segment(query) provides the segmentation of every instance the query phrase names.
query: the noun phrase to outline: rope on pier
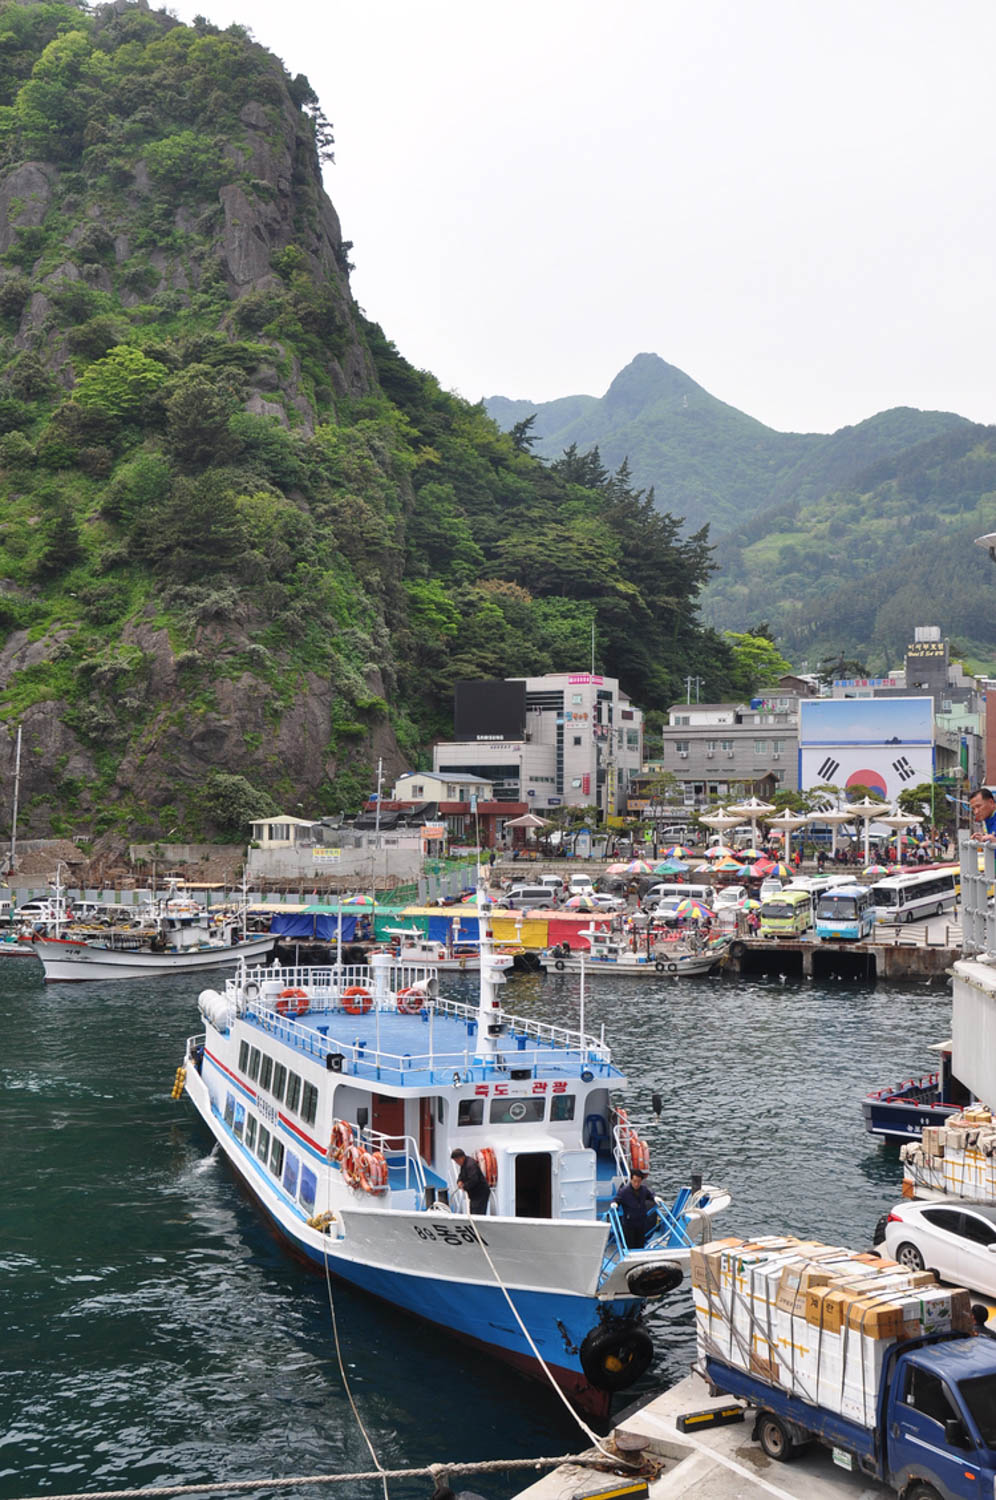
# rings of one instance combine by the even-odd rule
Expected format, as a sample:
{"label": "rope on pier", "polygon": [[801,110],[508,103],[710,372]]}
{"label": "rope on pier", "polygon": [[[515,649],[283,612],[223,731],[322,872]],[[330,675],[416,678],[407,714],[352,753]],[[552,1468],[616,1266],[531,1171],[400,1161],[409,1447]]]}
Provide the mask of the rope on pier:
{"label": "rope on pier", "polygon": [[[427,1478],[437,1483],[452,1474],[469,1475],[527,1469],[555,1468],[565,1464],[592,1467],[605,1465],[605,1454],[589,1453],[547,1457],[490,1460],[467,1463],[430,1464],[426,1466],[400,1469],[378,1469],[360,1472],[304,1475],[276,1478],[197,1483],[100,1491],[91,1490],[70,1494],[59,1494],[54,1500],[156,1500],[161,1497],[209,1494],[242,1494],[308,1485],[329,1485],[394,1479]],[[625,1464],[615,1455],[613,1464],[622,1468]],[[18,1500],[39,1500],[33,1496]],[[49,1493],[46,1500],[54,1499]]]}

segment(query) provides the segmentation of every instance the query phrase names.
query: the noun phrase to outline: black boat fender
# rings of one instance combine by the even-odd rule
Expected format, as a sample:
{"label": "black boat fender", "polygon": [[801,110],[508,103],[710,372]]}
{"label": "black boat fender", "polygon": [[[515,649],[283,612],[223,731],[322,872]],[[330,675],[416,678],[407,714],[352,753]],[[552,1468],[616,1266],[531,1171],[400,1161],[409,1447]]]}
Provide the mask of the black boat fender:
{"label": "black boat fender", "polygon": [[653,1343],[648,1333],[638,1322],[617,1320],[601,1324],[588,1332],[580,1347],[580,1362],[585,1376],[596,1389],[612,1392],[625,1389],[641,1377],[649,1367],[653,1358]]}
{"label": "black boat fender", "polygon": [[744,942],[740,940],[736,940],[731,943],[729,950],[730,956],[734,958],[738,958],[742,957],[746,950],[746,946]]}
{"label": "black boat fender", "polygon": [[642,1297],[656,1297],[675,1290],[682,1283],[683,1275],[681,1266],[675,1261],[659,1263],[636,1268],[627,1274],[627,1287],[633,1294]]}

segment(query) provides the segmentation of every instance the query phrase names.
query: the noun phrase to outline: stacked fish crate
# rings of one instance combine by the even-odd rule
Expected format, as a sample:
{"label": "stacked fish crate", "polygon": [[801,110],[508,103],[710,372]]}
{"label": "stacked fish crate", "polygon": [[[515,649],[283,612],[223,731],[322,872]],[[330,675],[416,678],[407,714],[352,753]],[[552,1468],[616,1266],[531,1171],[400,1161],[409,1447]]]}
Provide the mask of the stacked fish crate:
{"label": "stacked fish crate", "polygon": [[885,1361],[895,1343],[932,1333],[974,1331],[968,1291],[939,1287],[930,1272],[909,1272],[891,1260],[790,1237],[768,1237],[747,1242],[735,1239],[717,1241],[690,1253],[699,1358],[715,1358],[753,1375],[805,1401],[824,1407],[867,1427],[875,1422],[880,1380]]}
{"label": "stacked fish crate", "polygon": [[925,1192],[996,1203],[996,1128],[991,1111],[983,1106],[974,1106],[948,1118],[943,1126],[924,1128],[920,1142],[910,1142],[903,1146],[900,1153],[904,1168],[903,1196],[911,1198]]}

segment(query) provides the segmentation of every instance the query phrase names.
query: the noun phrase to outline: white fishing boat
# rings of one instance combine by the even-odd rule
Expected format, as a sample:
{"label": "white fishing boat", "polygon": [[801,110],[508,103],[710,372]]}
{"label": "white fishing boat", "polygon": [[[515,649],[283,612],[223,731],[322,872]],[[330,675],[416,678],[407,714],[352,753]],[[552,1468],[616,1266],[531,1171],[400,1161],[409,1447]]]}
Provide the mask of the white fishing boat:
{"label": "white fishing boat", "polygon": [[[418,929],[388,928],[385,933],[392,938],[390,951],[396,963],[404,966],[421,965],[430,966],[442,972],[478,972],[481,966],[479,942],[457,941],[455,933],[450,933],[445,942],[432,940]],[[514,965],[514,953],[495,950],[491,959],[492,965],[499,970],[509,970]],[[460,918],[455,918],[454,927],[459,930]]]}
{"label": "white fishing boat", "polygon": [[[179,972],[197,972],[235,966],[244,961],[259,961],[271,953],[277,940],[273,935],[250,935],[245,928],[245,906],[238,913],[212,914],[188,897],[176,894],[176,887],[171,885],[159,899],[136,913],[132,924],[91,927],[75,924],[64,930],[62,918],[57,916],[49,931],[35,937],[32,946],[43,964],[45,982],[129,979]],[[56,890],[55,909],[61,908],[61,892]]]}
{"label": "white fishing boat", "polygon": [[572,949],[565,943],[546,950],[541,957],[545,967],[555,972],[624,975],[675,978],[710,974],[721,966],[729,948],[729,938],[725,935],[706,936],[663,933],[643,937],[589,928],[580,930],[578,937],[588,939],[589,947]]}
{"label": "white fishing boat", "polygon": [[[282,1238],[313,1265],[431,1322],[533,1375],[548,1373],[581,1408],[605,1413],[613,1391],[629,1388],[649,1366],[654,1349],[642,1316],[646,1301],[676,1287],[693,1243],[710,1239],[712,1216],[729,1203],[729,1194],[713,1187],[682,1187],[670,1208],[659,1206],[642,1249],[628,1248],[612,1197],[647,1149],[614,1099],[624,1080],[603,1038],[575,1031],[515,1017],[502,1010],[497,996],[505,978],[493,960],[487,896],[481,891],[480,1001],[474,1007],[439,998],[436,966],[400,966],[389,953],[372,954],[369,965],[259,970],[243,965],[221,992],[206,989],[198,999],[205,1031],[188,1039],[173,1097],[186,1093],[227,1160]],[[450,1154],[456,1147],[475,1157],[488,1184],[487,1212],[471,1215]]]}

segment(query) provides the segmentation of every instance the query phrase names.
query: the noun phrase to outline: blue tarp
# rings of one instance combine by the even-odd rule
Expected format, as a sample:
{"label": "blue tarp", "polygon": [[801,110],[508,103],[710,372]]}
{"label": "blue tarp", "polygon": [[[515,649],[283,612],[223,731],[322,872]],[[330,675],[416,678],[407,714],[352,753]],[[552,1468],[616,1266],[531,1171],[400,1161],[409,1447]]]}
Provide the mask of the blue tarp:
{"label": "blue tarp", "polygon": [[[334,915],[303,912],[272,914],[270,931],[283,937],[304,941],[336,942],[338,932],[338,917]],[[342,915],[342,942],[351,942],[355,939],[358,915]]]}
{"label": "blue tarp", "polygon": [[[445,944],[453,930],[453,919],[457,912],[457,908],[451,908],[448,913],[430,916],[428,920],[428,935],[431,940]],[[478,938],[478,917],[461,917],[456,937],[457,943],[476,942]]]}

